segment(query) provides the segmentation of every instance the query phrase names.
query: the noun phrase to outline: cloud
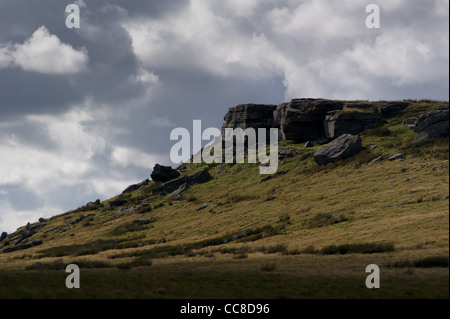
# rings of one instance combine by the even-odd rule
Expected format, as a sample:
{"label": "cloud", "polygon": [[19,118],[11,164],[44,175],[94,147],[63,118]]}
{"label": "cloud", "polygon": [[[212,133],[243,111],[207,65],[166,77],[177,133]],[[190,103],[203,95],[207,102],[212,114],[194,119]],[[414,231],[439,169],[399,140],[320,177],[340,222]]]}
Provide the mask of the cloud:
{"label": "cloud", "polygon": [[81,72],[85,69],[88,61],[88,57],[86,49],[75,50],[72,46],[61,42],[57,36],[50,34],[48,30],[45,26],[41,26],[33,33],[31,37],[22,44],[8,44],[0,49],[0,67],[17,66],[26,71],[37,72],[45,74],[73,74]]}

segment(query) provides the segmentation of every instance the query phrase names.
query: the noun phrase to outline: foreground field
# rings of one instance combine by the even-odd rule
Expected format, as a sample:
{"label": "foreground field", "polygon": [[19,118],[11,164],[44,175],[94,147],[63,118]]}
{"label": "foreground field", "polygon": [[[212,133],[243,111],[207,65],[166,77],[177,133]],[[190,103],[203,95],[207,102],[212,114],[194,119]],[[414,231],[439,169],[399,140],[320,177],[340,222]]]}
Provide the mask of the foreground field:
{"label": "foreground field", "polygon": [[[3,242],[0,255],[0,297],[5,298],[449,298],[449,228],[449,191],[448,138],[438,138],[416,143],[414,132],[401,123],[403,118],[415,117],[429,109],[429,105],[416,103],[405,113],[388,121],[382,127],[361,133],[364,149],[357,156],[320,168],[311,157],[318,147],[309,147],[289,141],[281,141],[279,149],[291,150],[292,157],[280,158],[278,173],[268,178],[260,174],[257,164],[188,164],[182,172],[185,176],[207,169],[213,180],[191,187],[180,194],[155,194],[151,191],[161,185],[151,181],[147,186],[111,199],[82,207],[20,228]],[[81,269],[81,289],[66,289],[64,266],[75,262]],[[368,264],[376,264],[380,267],[381,289],[367,289],[365,268]],[[403,158],[391,161],[387,160],[388,156],[402,152]],[[29,246],[15,252],[18,241]],[[374,163],[369,162],[380,156],[384,159]]]}
{"label": "foreground field", "polygon": [[[378,255],[365,256],[251,256],[246,259],[238,259],[209,257],[189,259],[179,258],[158,262],[149,267],[138,267],[131,269],[80,269],[80,289],[67,289],[65,285],[66,274],[63,269],[40,271],[0,271],[0,286],[9,288],[0,290],[0,298],[150,298],[201,299],[220,298],[258,299],[299,298],[449,298],[448,283],[449,277],[448,268],[416,268],[380,267],[380,289],[366,289],[365,282],[367,274],[364,270],[368,263],[383,264],[382,256]],[[269,269],[267,265],[275,266]]]}

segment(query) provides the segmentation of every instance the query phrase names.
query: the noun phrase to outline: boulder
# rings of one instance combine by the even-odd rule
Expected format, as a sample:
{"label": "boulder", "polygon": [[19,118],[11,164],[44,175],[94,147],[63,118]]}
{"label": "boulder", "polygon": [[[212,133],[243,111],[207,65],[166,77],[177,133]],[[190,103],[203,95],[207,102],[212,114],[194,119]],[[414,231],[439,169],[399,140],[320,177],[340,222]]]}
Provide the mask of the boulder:
{"label": "boulder", "polygon": [[300,142],[313,141],[327,136],[326,135],[323,123],[327,114],[331,111],[343,109],[344,103],[345,102],[320,99],[294,99],[289,102],[278,105],[274,113],[274,117],[275,123],[279,126],[282,139],[294,140]]}
{"label": "boulder", "polygon": [[368,162],[368,164],[373,164],[377,162],[379,162],[383,160],[383,157],[381,156],[379,156],[375,158]]}
{"label": "boulder", "polygon": [[361,151],[362,147],[362,143],[361,139],[358,135],[344,134],[336,139],[324,146],[318,149],[313,155],[314,159],[318,165],[324,165],[336,162],[343,159],[353,156],[357,154]]}
{"label": "boulder", "polygon": [[343,113],[338,113],[334,115],[327,115],[325,118],[324,125],[326,136],[329,138],[335,138],[343,134],[357,134],[365,130],[374,128],[380,125],[381,121],[381,117],[373,113],[351,112],[347,112]]}
{"label": "boulder", "polygon": [[444,109],[439,109],[428,112],[416,120],[414,130],[417,134],[416,141],[421,141],[425,139],[437,137],[444,137],[449,136],[449,108],[442,108]]}
{"label": "boulder", "polygon": [[174,180],[172,180],[159,187],[152,190],[152,194],[161,193],[172,193],[179,190],[178,194],[190,187],[195,185],[200,184],[207,182],[213,178],[209,173],[207,169],[203,170],[198,172],[192,175],[188,176],[183,176]]}
{"label": "boulder", "polygon": [[165,166],[157,164],[153,167],[153,172],[151,173],[151,177],[153,181],[158,182],[166,182],[170,180],[174,179],[180,176],[180,173],[176,170],[172,168],[169,166]]}
{"label": "boulder", "polygon": [[378,110],[383,117],[391,117],[403,113],[404,109],[410,104],[406,102],[388,102],[383,104],[383,105],[378,107]]}
{"label": "boulder", "polygon": [[398,159],[402,159],[404,158],[404,154],[402,153],[397,153],[393,155],[392,155],[386,159],[390,160],[388,161],[393,161]]}
{"label": "boulder", "polygon": [[0,236],[0,242],[4,241],[8,235],[6,232],[2,232]]}
{"label": "boulder", "polygon": [[108,208],[114,208],[122,206],[128,202],[126,200],[118,199],[119,200],[114,200],[107,203],[106,206]]}
{"label": "boulder", "polygon": [[[273,113],[276,108],[276,105],[258,104],[242,104],[230,108],[224,118],[224,123],[222,127],[222,132],[223,140],[225,137],[225,128],[240,128],[244,129],[251,128],[257,129],[258,128],[273,128],[277,127],[277,126],[274,120]],[[267,130],[267,137],[269,137],[269,130]]]}
{"label": "boulder", "polygon": [[147,179],[137,184],[134,184],[127,187],[122,193],[123,194],[132,192],[141,188],[149,184],[149,179]]}

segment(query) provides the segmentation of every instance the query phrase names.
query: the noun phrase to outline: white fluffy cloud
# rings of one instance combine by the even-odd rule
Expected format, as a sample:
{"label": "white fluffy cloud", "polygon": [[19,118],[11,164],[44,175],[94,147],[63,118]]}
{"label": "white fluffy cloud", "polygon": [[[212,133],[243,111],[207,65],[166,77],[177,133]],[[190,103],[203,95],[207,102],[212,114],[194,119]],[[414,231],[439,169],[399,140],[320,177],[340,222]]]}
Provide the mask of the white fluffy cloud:
{"label": "white fluffy cloud", "polygon": [[123,23],[132,38],[135,53],[146,67],[185,68],[197,68],[221,77],[271,78],[282,74],[286,88],[286,99],[297,97],[354,98],[407,98],[411,96],[400,96],[405,91],[386,92],[384,85],[388,83],[396,88],[403,87],[409,91],[417,92],[409,86],[435,83],[439,85],[448,81],[448,0],[435,0],[424,6],[416,1],[378,1],[381,13],[381,29],[368,29],[365,25],[366,14],[365,4],[355,0],[332,2],[323,0],[287,1],[276,2],[266,1],[238,3],[234,0],[214,1],[191,0],[188,9],[160,19],[133,20]]}
{"label": "white fluffy cloud", "polygon": [[41,26],[33,33],[31,37],[21,44],[7,44],[0,48],[0,67],[17,66],[26,71],[38,72],[45,74],[71,74],[78,73],[85,70],[88,60],[88,54],[84,48],[77,50],[68,44],[62,43],[56,35],[52,35],[45,26]]}

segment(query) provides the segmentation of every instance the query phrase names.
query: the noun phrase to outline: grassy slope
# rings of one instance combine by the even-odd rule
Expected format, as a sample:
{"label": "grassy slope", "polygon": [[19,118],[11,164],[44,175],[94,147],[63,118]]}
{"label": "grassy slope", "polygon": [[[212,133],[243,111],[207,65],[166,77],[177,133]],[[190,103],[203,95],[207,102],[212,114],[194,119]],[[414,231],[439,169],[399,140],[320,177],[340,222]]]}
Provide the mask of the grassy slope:
{"label": "grassy slope", "polygon": [[[311,157],[316,148],[305,149],[302,145],[282,140],[278,149],[291,148],[299,151],[294,157],[281,160],[278,171],[288,171],[262,183],[257,164],[224,165],[226,170],[220,173],[215,172],[220,165],[188,165],[186,175],[207,167],[214,177],[212,181],[191,188],[181,196],[151,196],[152,183],[145,188],[124,196],[130,207],[146,200],[153,206],[152,211],[143,213],[135,212],[117,218],[118,209],[99,208],[93,211],[81,212],[77,210],[51,218],[29,241],[42,238],[44,244],[22,251],[0,255],[0,286],[9,288],[1,290],[0,297],[176,297],[260,297],[264,298],[337,297],[448,297],[448,267],[422,268],[413,263],[431,257],[448,259],[449,251],[449,201],[442,198],[449,193],[448,139],[436,139],[418,144],[414,143],[415,133],[400,123],[402,119],[414,117],[440,105],[436,103],[417,102],[412,104],[402,116],[391,119],[382,128],[362,133],[363,146],[378,145],[373,151],[365,150],[355,157],[327,167],[318,167]],[[83,289],[75,292],[64,287],[64,266],[74,261],[82,270]],[[365,266],[375,262],[382,268],[382,290],[365,289]],[[325,254],[329,245],[368,244],[355,249],[380,248],[380,253]],[[391,162],[386,160],[370,165],[366,163],[381,154],[385,158],[400,151],[406,154],[406,159]],[[134,219],[149,216],[157,218],[156,222],[141,226],[133,224]],[[60,232],[72,221],[86,214],[95,214],[71,226],[71,230]]]}

